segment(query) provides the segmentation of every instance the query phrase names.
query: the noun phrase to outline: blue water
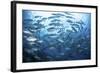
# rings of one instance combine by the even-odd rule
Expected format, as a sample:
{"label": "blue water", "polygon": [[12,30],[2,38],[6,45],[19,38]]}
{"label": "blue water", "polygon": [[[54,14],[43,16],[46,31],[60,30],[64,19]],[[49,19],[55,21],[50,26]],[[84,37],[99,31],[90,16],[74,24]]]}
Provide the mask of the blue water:
{"label": "blue water", "polygon": [[82,60],[91,59],[91,14],[89,13],[70,12],[64,12],[46,11],[40,11],[28,10],[24,10],[22,11],[23,33],[23,61],[24,63],[29,62],[37,62],[54,61],[59,61],[78,60]]}

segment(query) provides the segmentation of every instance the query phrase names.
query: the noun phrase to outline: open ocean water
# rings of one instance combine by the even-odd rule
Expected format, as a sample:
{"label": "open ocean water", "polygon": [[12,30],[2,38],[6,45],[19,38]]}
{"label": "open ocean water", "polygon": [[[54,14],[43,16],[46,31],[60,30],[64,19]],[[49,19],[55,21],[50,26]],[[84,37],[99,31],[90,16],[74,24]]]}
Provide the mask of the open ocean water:
{"label": "open ocean water", "polygon": [[42,11],[28,10],[24,10],[22,11],[23,33],[23,38],[22,36],[23,42],[23,61],[24,63],[31,62],[38,62],[55,61],[59,61],[80,60],[84,60],[91,59],[91,14],[89,13],[70,12],[65,11],[67,12],[61,11],[62,12],[48,11]]}

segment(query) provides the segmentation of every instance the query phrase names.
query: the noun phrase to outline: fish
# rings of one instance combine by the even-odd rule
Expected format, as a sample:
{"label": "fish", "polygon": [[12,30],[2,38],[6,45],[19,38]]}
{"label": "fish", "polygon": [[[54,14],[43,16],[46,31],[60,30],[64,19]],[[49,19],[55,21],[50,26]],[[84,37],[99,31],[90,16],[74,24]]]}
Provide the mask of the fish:
{"label": "fish", "polygon": [[38,18],[43,16],[34,16],[34,18]]}
{"label": "fish", "polygon": [[72,29],[76,32],[78,31],[75,29],[76,28],[72,26]]}
{"label": "fish", "polygon": [[26,34],[30,34],[31,36],[32,33],[30,31],[26,30],[22,31]]}
{"label": "fish", "polygon": [[55,15],[64,16],[66,15],[59,13],[54,13],[51,15]]}
{"label": "fish", "polygon": [[76,23],[72,23],[69,25],[79,25]]}
{"label": "fish", "polygon": [[29,49],[27,48],[23,48],[26,50],[23,50],[30,54],[33,52]]}
{"label": "fish", "polygon": [[72,23],[73,23],[73,21],[68,19],[67,22]]}
{"label": "fish", "polygon": [[55,47],[51,47],[48,49],[53,50],[55,49]]}
{"label": "fish", "polygon": [[68,15],[73,15],[69,12],[62,12]]}
{"label": "fish", "polygon": [[62,39],[58,39],[59,42],[63,43],[64,41]]}
{"label": "fish", "polygon": [[67,29],[66,31],[68,32],[72,32],[72,31]]}
{"label": "fish", "polygon": [[34,37],[29,37],[28,36],[27,41],[36,41],[38,39]]}
{"label": "fish", "polygon": [[38,29],[40,27],[37,25],[33,25],[34,30],[35,29]]}
{"label": "fish", "polygon": [[52,15],[56,17],[56,18],[60,18],[62,16],[58,15]]}
{"label": "fish", "polygon": [[27,38],[27,36],[22,36],[25,38]]}
{"label": "fish", "polygon": [[55,34],[47,34],[46,36],[53,38],[57,38],[59,36]]}
{"label": "fish", "polygon": [[72,48],[67,48],[69,47],[65,48],[65,50],[70,50]]}
{"label": "fish", "polygon": [[47,56],[48,59],[52,60],[54,58],[51,56]]}
{"label": "fish", "polygon": [[39,24],[41,21],[42,20],[38,20],[35,22]]}
{"label": "fish", "polygon": [[32,33],[38,31],[34,29],[30,29],[30,33],[31,31]]}
{"label": "fish", "polygon": [[45,26],[41,24],[35,23],[36,24],[32,24],[34,25],[30,27],[33,28],[31,29],[38,30],[45,27]]}
{"label": "fish", "polygon": [[36,48],[32,48],[33,51],[38,51],[40,49]]}
{"label": "fish", "polygon": [[42,19],[35,21],[38,23],[39,23],[46,20],[48,18],[42,18]]}
{"label": "fish", "polygon": [[58,19],[54,19],[50,21],[53,22],[57,22],[62,21]]}
{"label": "fish", "polygon": [[59,54],[61,55],[65,55],[65,53],[63,52],[61,53]]}
{"label": "fish", "polygon": [[49,25],[59,26],[63,24],[57,23],[50,23]]}
{"label": "fish", "polygon": [[48,19],[58,18],[56,17],[58,16],[52,16],[48,17]]}
{"label": "fish", "polygon": [[55,27],[51,27],[51,28],[46,29],[49,31],[54,31],[55,29]]}
{"label": "fish", "polygon": [[76,22],[76,23],[80,24],[84,24],[85,25],[83,21],[81,20]]}
{"label": "fish", "polygon": [[80,24],[80,25],[76,23],[71,23],[73,24],[69,24],[77,28],[81,31],[83,28],[82,24]]}
{"label": "fish", "polygon": [[70,16],[66,16],[64,17],[74,19],[74,17]]}
{"label": "fish", "polygon": [[36,42],[40,43],[43,43],[43,40],[39,40]]}
{"label": "fish", "polygon": [[34,57],[39,60],[41,60],[41,57],[40,57],[36,55]]}
{"label": "fish", "polygon": [[35,45],[37,43],[33,42],[29,42],[29,45]]}
{"label": "fish", "polygon": [[31,19],[24,19],[23,22],[23,24],[28,24],[26,25],[32,24],[33,20]]}
{"label": "fish", "polygon": [[82,45],[78,44],[77,47],[80,47]]}
{"label": "fish", "polygon": [[42,18],[41,21],[44,21],[48,18]]}
{"label": "fish", "polygon": [[81,30],[80,25],[72,25],[75,27],[79,29],[80,30]]}

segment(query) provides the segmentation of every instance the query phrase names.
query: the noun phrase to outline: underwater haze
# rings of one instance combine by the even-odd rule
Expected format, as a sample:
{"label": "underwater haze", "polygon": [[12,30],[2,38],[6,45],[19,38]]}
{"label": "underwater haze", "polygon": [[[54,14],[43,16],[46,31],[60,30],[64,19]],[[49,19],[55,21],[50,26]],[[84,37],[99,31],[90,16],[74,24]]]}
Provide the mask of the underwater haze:
{"label": "underwater haze", "polygon": [[23,53],[22,60],[23,58],[23,63],[32,62],[39,62],[56,61],[63,61],[80,60],[84,60],[91,59],[91,14],[89,13],[72,12],[66,11],[45,11],[27,10],[22,10],[22,19],[23,29],[22,27],[23,33],[23,38],[22,36],[23,42]]}

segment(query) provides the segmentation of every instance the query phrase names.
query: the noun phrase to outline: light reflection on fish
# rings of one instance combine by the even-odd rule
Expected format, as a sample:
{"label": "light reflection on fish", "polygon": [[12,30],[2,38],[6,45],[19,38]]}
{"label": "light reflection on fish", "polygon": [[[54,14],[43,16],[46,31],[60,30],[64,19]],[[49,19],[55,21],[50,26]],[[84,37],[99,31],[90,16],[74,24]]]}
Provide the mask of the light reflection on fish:
{"label": "light reflection on fish", "polygon": [[64,40],[60,39],[57,40],[62,43],[64,42]]}
{"label": "light reflection on fish", "polygon": [[30,41],[35,41],[38,40],[34,37],[28,37],[27,40]]}

